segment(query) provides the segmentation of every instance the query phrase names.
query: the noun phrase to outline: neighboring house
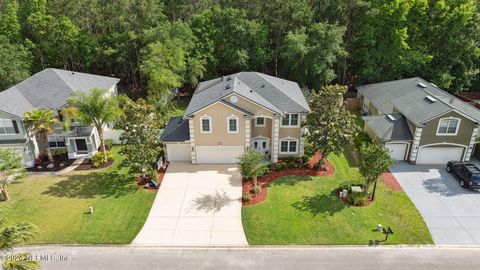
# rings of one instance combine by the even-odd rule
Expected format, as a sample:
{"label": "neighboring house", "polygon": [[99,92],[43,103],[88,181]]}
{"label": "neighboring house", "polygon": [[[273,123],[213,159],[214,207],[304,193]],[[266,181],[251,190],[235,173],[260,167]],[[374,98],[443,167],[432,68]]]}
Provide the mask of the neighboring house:
{"label": "neighboring house", "polygon": [[195,91],[183,117],[173,117],[168,123],[161,137],[165,145],[166,153],[166,159],[170,161],[190,161],[194,164],[209,163],[236,163],[238,157],[251,148],[263,153],[273,162],[277,162],[279,157],[292,156],[302,156],[304,152],[304,144],[302,136],[305,131],[301,124],[306,120],[306,116],[311,110],[298,84],[294,82],[255,72],[241,72],[200,83]]}
{"label": "neighboring house", "polygon": [[414,164],[446,164],[448,160],[466,161],[470,160],[478,132],[478,127],[480,120],[480,111],[474,107],[449,94],[435,85],[417,77],[408,79],[365,85],[356,87],[358,94],[362,101],[362,110],[364,115],[365,125],[364,130],[376,141],[384,144],[395,160],[404,160]]}
{"label": "neighboring house", "polygon": [[[25,166],[32,167],[39,152],[42,142],[27,132],[26,128],[23,122],[24,113],[36,109],[52,109],[60,119],[59,111],[66,106],[67,99],[76,92],[88,91],[94,88],[108,89],[108,95],[116,95],[118,79],[114,78],[70,71],[48,68],[32,76],[16,85],[0,93],[0,147],[13,147],[23,158]],[[96,152],[100,142],[96,129],[92,126],[84,126],[74,122],[70,131],[64,131],[59,122],[55,127],[54,133],[49,136],[49,145],[51,149],[67,149],[69,158],[90,157]]]}

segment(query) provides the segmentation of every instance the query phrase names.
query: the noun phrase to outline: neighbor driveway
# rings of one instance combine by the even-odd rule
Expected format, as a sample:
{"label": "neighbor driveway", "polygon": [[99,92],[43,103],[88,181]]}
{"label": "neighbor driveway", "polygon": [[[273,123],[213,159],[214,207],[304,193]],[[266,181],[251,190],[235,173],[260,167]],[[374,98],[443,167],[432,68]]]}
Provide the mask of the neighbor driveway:
{"label": "neighbor driveway", "polygon": [[444,166],[410,165],[406,163],[398,163],[393,166],[391,171],[402,187],[420,212],[426,223],[430,231],[435,244],[442,245],[480,245],[480,192],[461,188],[453,176],[446,172]]}
{"label": "neighbor driveway", "polygon": [[144,227],[133,241],[132,245],[151,246],[215,246],[228,245],[239,246],[248,245],[243,229],[241,218],[242,196],[242,186],[241,177],[235,165],[193,165],[189,163],[173,162],[168,168]]}

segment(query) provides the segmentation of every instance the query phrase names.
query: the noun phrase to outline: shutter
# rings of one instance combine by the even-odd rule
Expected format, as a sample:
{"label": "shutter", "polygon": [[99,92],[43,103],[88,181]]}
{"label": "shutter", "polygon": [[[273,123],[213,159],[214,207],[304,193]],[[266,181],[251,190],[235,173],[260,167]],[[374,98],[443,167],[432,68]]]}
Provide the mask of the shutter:
{"label": "shutter", "polygon": [[18,125],[16,120],[12,120],[12,125],[13,123],[14,130],[16,134],[19,134],[19,130]]}

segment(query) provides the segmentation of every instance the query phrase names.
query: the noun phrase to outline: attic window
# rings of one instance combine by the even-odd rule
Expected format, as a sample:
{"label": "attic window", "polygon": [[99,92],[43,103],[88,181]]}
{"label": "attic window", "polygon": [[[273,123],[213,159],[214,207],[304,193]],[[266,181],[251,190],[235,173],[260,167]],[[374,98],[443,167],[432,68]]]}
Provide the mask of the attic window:
{"label": "attic window", "polygon": [[386,115],[388,119],[392,122],[395,122],[397,119],[393,116],[389,114]]}
{"label": "attic window", "polygon": [[431,103],[433,103],[437,101],[438,100],[431,96],[426,96],[425,99],[426,100]]}
{"label": "attic window", "polygon": [[226,84],[225,90],[227,90],[231,88],[232,87],[228,84],[227,86]]}
{"label": "attic window", "polygon": [[229,81],[232,79],[231,75],[230,77],[229,75],[226,80]]}
{"label": "attic window", "polygon": [[422,83],[418,83],[417,85],[422,88],[426,88],[427,86],[426,85]]}

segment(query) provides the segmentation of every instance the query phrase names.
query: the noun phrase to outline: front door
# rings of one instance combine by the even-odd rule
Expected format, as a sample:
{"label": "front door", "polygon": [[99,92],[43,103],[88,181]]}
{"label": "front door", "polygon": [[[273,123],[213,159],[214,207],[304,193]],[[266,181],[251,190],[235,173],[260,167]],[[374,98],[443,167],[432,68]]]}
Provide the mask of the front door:
{"label": "front door", "polygon": [[252,139],[252,148],[255,150],[260,152],[264,154],[268,154],[269,152],[269,139],[265,138],[256,138]]}
{"label": "front door", "polygon": [[86,141],[85,139],[75,139],[75,143],[77,152],[83,151],[87,151],[88,150],[87,146]]}

